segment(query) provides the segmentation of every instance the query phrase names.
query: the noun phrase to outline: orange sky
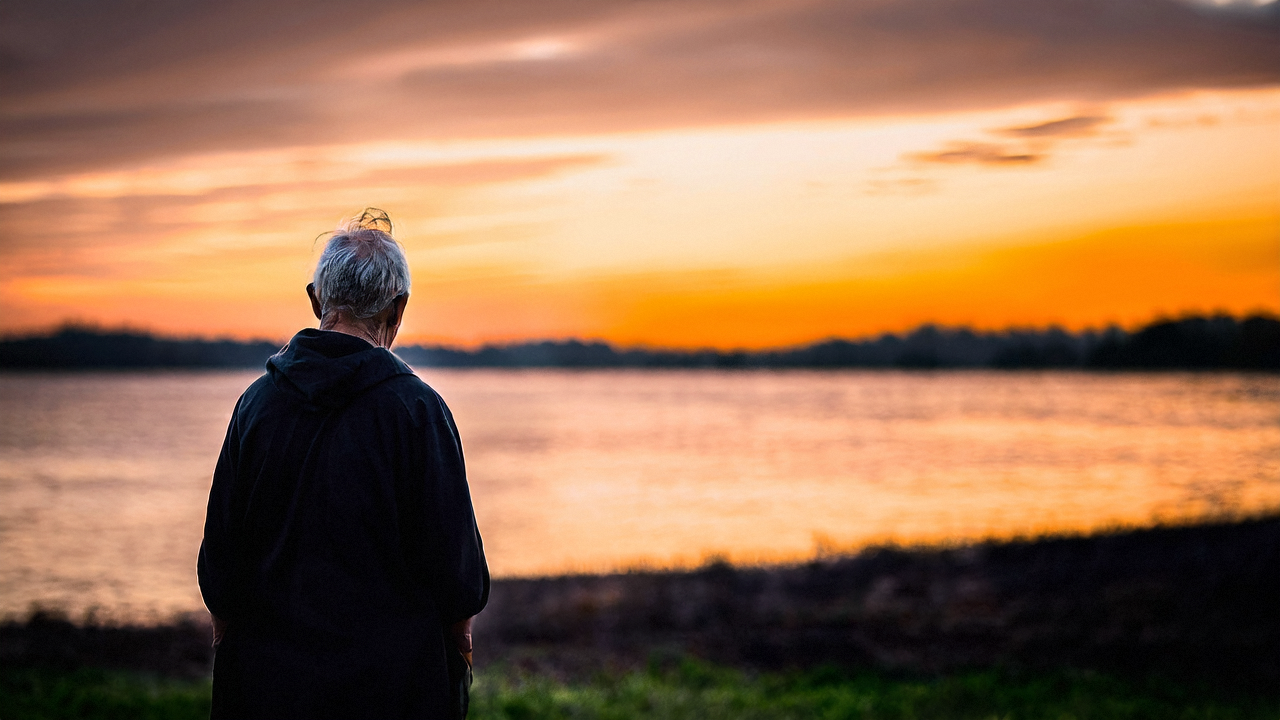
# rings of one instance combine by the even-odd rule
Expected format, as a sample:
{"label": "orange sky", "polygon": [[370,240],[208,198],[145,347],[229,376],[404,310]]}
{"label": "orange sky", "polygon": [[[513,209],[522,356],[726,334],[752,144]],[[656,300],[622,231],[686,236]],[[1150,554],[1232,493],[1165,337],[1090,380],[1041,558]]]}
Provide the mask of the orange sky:
{"label": "orange sky", "polygon": [[534,338],[584,337],[658,346],[761,347],[906,329],[927,322],[980,327],[1136,325],[1159,315],[1195,311],[1280,312],[1280,13],[1276,3],[1194,4],[1163,0],[910,0],[594,3],[445,2],[428,4],[380,0],[368,3],[226,3],[215,6],[75,7],[29,1],[10,5],[0,36],[6,79],[0,98],[0,332],[33,331],[71,319],[188,335],[284,338],[312,320],[302,291],[318,253],[315,236],[369,204],[390,212],[414,270],[414,292],[402,339],[463,344]]}

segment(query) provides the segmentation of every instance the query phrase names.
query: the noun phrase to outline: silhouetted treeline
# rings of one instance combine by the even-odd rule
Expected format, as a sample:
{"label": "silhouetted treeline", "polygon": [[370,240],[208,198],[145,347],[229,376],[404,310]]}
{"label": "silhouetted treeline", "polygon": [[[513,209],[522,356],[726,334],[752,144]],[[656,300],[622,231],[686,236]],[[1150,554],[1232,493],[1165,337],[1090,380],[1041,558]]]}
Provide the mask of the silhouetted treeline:
{"label": "silhouetted treeline", "polygon": [[[903,335],[889,334],[862,340],[835,339],[800,347],[760,351],[621,349],[601,342],[545,341],[464,350],[439,346],[401,346],[395,350],[410,365],[461,368],[487,367],[508,368],[929,368],[1160,369],[1191,369],[1280,370],[1280,319],[1259,314],[1242,319],[1222,315],[1157,321],[1131,333],[1115,327],[1099,332],[1070,333],[1058,328],[985,332],[927,325]],[[48,336],[0,340],[0,368],[260,367],[279,348],[275,343],[164,339],[137,332],[101,331],[71,326]]]}
{"label": "silhouetted treeline", "polygon": [[1254,316],[1238,321],[1228,316],[1217,316],[1209,318],[1198,317],[1154,323],[1131,335],[1104,335],[1088,356],[1091,367],[1145,369],[1170,367],[1196,369],[1207,368],[1280,369],[1280,319],[1263,316]]}
{"label": "silhouetted treeline", "polygon": [[261,367],[265,360],[280,349],[279,344],[264,341],[244,342],[229,340],[165,339],[141,332],[121,331],[106,331],[82,327],[66,327],[49,336],[0,340],[0,367],[66,369],[184,367]]}
{"label": "silhouetted treeline", "polygon": [[1157,321],[1131,334],[1115,327],[1102,332],[1070,333],[1058,328],[985,332],[927,325],[905,335],[887,334],[864,340],[834,339],[802,347],[752,352],[747,351],[618,349],[604,343],[572,340],[483,347],[474,351],[434,346],[407,346],[396,350],[409,364],[434,367],[721,368],[912,368],[1207,369],[1280,370],[1280,319],[1261,315],[1240,319],[1223,315]]}

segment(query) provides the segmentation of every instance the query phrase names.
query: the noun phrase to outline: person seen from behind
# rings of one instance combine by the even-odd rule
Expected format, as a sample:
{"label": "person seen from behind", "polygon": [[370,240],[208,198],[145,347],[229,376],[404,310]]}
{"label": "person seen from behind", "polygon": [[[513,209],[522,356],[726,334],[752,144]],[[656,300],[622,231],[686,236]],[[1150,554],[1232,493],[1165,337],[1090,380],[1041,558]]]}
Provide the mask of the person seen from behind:
{"label": "person seen from behind", "polygon": [[371,208],[330,235],[307,290],[320,329],[302,329],[266,365],[267,373],[250,385],[237,402],[214,473],[198,563],[199,585],[216,630],[212,718],[267,720],[273,718],[465,718],[471,674],[471,620],[487,603],[490,579],[466,479],[461,442],[451,412],[439,395],[389,350],[400,327],[410,294],[409,267],[386,214]]}

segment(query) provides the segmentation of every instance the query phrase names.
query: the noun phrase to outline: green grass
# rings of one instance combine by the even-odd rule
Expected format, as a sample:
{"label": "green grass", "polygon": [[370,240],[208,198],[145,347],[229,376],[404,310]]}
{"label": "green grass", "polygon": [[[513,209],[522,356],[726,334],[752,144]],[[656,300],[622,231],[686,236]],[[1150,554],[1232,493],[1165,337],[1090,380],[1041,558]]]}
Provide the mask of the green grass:
{"label": "green grass", "polygon": [[[595,678],[567,682],[505,666],[490,668],[477,677],[472,696],[472,720],[594,719],[605,720],[637,718],[707,720],[823,719],[896,720],[1280,720],[1280,699],[1264,700],[1221,695],[1168,682],[1133,683],[1089,673],[1019,676],[994,671],[960,674],[934,679],[904,679],[873,672],[855,673],[826,669],[786,674],[754,674],[686,659],[653,662],[647,670],[598,674]],[[142,674],[85,669],[70,672],[0,669],[0,720],[47,718],[208,718],[210,682],[162,679]]]}
{"label": "green grass", "polygon": [[751,674],[685,659],[674,663],[652,665],[647,671],[613,674],[601,673],[593,681],[567,684],[508,670],[479,675],[472,693],[472,720],[599,719],[649,718],[667,720],[857,719],[862,720],[1177,720],[1280,719],[1280,701],[1225,697],[1167,682],[1128,683],[1109,677],[1084,672],[1022,677],[991,671],[915,680],[890,677],[880,673],[848,673],[828,668],[792,674]]}
{"label": "green grass", "polygon": [[149,675],[84,668],[69,672],[6,668],[0,671],[0,720],[57,720],[75,718],[110,720],[206,720],[209,716],[211,685],[209,680],[176,680]]}

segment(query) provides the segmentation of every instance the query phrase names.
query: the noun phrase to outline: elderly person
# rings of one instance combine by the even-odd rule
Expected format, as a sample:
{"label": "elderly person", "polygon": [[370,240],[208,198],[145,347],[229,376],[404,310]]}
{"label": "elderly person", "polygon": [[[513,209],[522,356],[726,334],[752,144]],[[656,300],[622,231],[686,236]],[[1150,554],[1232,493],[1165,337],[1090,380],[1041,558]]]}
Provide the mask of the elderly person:
{"label": "elderly person", "polygon": [[307,289],[320,329],[303,329],[266,364],[267,373],[248,388],[237,402],[213,477],[198,568],[201,591],[215,624],[213,718],[444,718],[465,716],[470,673],[470,620],[488,601],[489,575],[465,477],[462,449],[454,421],[443,400],[387,349],[396,337],[409,296],[410,272],[384,212],[369,210],[330,237]]}

